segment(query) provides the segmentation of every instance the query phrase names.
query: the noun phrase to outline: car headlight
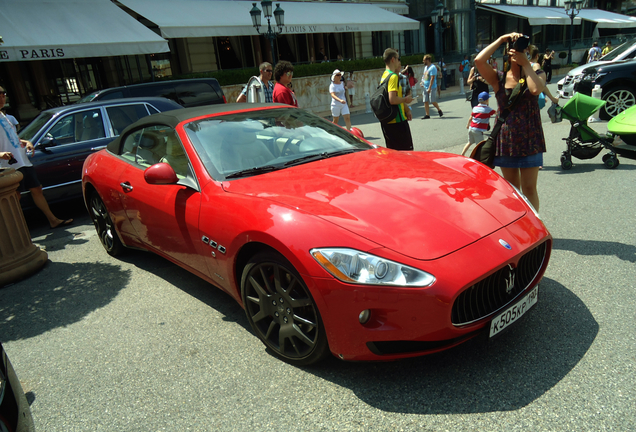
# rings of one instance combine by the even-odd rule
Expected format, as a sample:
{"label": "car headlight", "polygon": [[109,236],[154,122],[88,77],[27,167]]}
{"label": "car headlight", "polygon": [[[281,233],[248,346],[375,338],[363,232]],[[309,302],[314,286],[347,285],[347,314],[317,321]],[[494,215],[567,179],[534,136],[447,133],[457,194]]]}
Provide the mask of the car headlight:
{"label": "car headlight", "polygon": [[605,73],[596,73],[592,74],[586,75],[581,79],[588,81],[595,81],[600,78],[607,74]]}
{"label": "car headlight", "polygon": [[349,283],[371,285],[383,285],[417,287],[430,286],[435,280],[434,276],[421,270],[399,263],[356,250],[345,248],[317,248],[310,251],[315,260],[331,274],[341,281]]}
{"label": "car headlight", "polygon": [[573,81],[576,83],[580,82],[583,78],[584,76],[583,74],[579,74],[575,76],[574,75]]}
{"label": "car headlight", "polygon": [[516,187],[511,183],[509,184],[515,189],[516,193],[515,195],[516,195],[524,201],[531,209],[535,215],[538,219],[542,220],[542,219],[539,213],[534,207],[525,195]]}

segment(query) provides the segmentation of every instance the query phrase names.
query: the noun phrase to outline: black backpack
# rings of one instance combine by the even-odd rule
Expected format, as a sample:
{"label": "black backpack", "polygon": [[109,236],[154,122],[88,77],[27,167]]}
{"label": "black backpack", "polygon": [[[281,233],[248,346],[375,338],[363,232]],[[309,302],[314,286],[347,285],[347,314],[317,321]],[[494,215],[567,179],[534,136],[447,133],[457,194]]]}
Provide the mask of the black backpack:
{"label": "black backpack", "polygon": [[[389,100],[388,86],[391,75],[389,75],[385,80],[380,83],[370,99],[370,104],[374,114],[381,123],[387,123],[395,119],[399,113],[399,105],[392,105]],[[394,75],[394,72],[390,73]]]}

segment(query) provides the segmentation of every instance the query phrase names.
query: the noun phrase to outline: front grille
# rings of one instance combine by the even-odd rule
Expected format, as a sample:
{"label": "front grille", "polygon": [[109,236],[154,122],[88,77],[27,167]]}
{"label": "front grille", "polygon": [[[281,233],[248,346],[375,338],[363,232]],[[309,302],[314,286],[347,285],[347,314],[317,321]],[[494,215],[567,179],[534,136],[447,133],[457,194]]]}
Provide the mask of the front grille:
{"label": "front grille", "polygon": [[544,242],[521,257],[515,268],[512,264],[507,265],[485,279],[480,281],[462,292],[454,302],[451,314],[451,322],[457,326],[469,324],[484,318],[490,315],[509,304],[533,282],[542,267],[545,258],[548,242]]}

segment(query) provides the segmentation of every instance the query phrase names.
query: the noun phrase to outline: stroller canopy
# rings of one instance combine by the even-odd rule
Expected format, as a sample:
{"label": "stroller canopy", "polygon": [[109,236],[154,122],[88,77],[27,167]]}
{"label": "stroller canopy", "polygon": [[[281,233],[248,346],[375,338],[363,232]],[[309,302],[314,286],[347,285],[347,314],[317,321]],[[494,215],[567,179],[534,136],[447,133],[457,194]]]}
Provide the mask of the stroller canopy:
{"label": "stroller canopy", "polygon": [[562,113],[563,112],[569,120],[579,120],[584,121],[595,112],[603,106],[606,102],[577,92],[563,107]]}

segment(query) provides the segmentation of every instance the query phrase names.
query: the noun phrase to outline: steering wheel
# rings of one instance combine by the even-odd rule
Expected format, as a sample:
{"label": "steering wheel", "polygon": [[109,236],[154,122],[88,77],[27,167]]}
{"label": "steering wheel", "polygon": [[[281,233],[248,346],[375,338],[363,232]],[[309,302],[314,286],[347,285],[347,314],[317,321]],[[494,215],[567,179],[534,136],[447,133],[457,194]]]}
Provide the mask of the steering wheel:
{"label": "steering wheel", "polygon": [[281,151],[281,156],[286,156],[294,154],[299,152],[293,152],[291,151],[291,147],[292,145],[296,145],[298,149],[303,140],[301,138],[296,144],[292,143],[293,139],[293,138],[290,137],[284,145]]}

